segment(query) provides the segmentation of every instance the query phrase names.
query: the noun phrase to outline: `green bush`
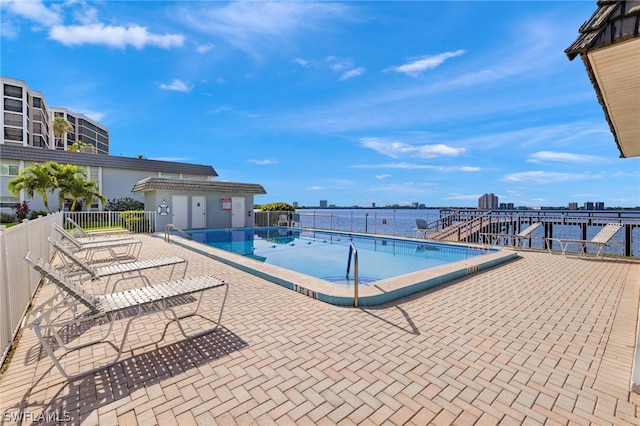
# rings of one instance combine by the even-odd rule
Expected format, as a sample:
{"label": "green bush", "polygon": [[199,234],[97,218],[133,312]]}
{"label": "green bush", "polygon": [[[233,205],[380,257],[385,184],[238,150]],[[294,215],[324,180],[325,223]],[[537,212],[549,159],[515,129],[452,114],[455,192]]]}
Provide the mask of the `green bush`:
{"label": "green bush", "polygon": [[105,207],[105,210],[116,211],[127,211],[144,210],[144,203],[136,200],[130,197],[126,197],[122,198],[109,200]]}
{"label": "green bush", "polygon": [[283,202],[278,202],[274,203],[271,203],[260,206],[260,211],[296,211],[295,207],[287,203]]}
{"label": "green bush", "polygon": [[130,231],[141,232],[151,232],[149,220],[144,216],[142,211],[127,211],[120,213],[120,220],[124,228]]}
{"label": "green bush", "polygon": [[47,216],[47,212],[45,211],[39,210],[41,211],[35,210],[30,212],[29,219],[31,220],[39,218],[37,217],[40,216]]}
{"label": "green bush", "polygon": [[8,213],[0,213],[0,223],[11,223],[16,222],[16,218],[15,215]]}

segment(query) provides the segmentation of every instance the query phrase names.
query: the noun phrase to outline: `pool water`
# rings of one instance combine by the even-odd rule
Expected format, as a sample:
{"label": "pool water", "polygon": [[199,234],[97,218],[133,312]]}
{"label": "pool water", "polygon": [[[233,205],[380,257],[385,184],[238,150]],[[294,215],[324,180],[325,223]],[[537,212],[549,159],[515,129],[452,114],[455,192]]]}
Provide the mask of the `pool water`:
{"label": "pool water", "polygon": [[339,284],[349,284],[353,280],[354,266],[350,265],[350,274],[346,276],[351,242],[355,245],[358,255],[359,285],[367,285],[377,281],[466,259],[494,251],[490,248],[481,248],[455,244],[424,242],[392,238],[384,238],[343,233],[296,230],[289,228],[249,228],[251,229],[186,231],[193,240],[213,247],[245,256],[270,264]]}

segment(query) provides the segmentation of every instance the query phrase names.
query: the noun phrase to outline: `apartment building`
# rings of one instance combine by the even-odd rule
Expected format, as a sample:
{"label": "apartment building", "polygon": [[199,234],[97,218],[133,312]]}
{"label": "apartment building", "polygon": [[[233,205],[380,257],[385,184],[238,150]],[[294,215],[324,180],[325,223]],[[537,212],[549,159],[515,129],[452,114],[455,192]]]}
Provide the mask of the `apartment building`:
{"label": "apartment building", "polygon": [[[3,130],[3,137],[0,141],[1,144],[66,151],[74,142],[81,141],[84,145],[87,152],[109,155],[109,132],[106,127],[82,114],[74,112],[62,107],[48,107],[43,94],[28,87],[27,83],[21,80],[5,77],[0,77],[3,90],[3,113],[0,117],[0,125]],[[73,126],[74,130],[68,133],[62,138],[56,138],[53,131],[53,119],[58,116],[62,116]]]}
{"label": "apartment building", "polygon": [[479,198],[478,203],[478,208],[481,209],[485,209],[494,210],[498,208],[498,197],[493,194],[494,193],[490,193],[488,194],[484,194]]}

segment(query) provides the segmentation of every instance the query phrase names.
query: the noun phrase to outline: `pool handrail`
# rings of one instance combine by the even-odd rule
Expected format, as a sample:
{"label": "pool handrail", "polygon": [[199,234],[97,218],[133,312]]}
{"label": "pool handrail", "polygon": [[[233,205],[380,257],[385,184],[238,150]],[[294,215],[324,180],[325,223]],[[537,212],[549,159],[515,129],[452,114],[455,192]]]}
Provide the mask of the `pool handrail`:
{"label": "pool handrail", "polygon": [[165,226],[164,234],[164,238],[165,242],[170,243],[170,230],[174,230],[181,234],[181,235],[187,239],[191,240],[192,238],[186,232],[176,225],[172,223],[170,223]]}
{"label": "pool handrail", "polygon": [[349,248],[348,260],[346,276],[347,282],[349,276],[350,268],[352,261],[352,255],[353,253],[354,273],[354,306],[358,308],[358,256],[357,249],[355,243],[351,242]]}

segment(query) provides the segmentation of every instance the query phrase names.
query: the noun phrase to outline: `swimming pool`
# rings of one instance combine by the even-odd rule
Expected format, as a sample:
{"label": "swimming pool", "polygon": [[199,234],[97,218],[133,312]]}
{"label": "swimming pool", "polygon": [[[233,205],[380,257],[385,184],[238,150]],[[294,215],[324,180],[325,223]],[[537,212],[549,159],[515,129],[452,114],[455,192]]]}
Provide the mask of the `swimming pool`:
{"label": "swimming pool", "polygon": [[257,260],[338,284],[351,284],[353,279],[353,266],[350,267],[350,275],[346,275],[350,246],[353,242],[358,252],[359,266],[359,283],[365,285],[384,279],[482,255],[489,249],[447,244],[410,241],[402,239],[375,237],[342,233],[291,229],[267,228],[263,229],[245,229],[229,231],[214,230],[202,231],[187,231],[193,240],[227,251],[243,255]]}
{"label": "swimming pool", "polygon": [[193,241],[177,238],[172,240],[208,256],[276,283],[324,301],[339,305],[352,305],[354,301],[353,264],[347,277],[349,249],[352,242],[358,252],[359,276],[359,305],[375,305],[396,299],[493,266],[516,257],[516,253],[477,245],[431,242],[421,240],[304,229],[282,228],[243,228],[227,230],[196,230],[186,231]]}

